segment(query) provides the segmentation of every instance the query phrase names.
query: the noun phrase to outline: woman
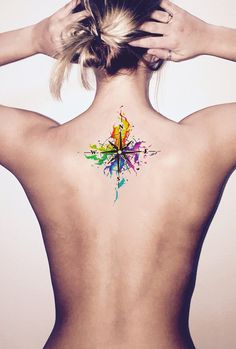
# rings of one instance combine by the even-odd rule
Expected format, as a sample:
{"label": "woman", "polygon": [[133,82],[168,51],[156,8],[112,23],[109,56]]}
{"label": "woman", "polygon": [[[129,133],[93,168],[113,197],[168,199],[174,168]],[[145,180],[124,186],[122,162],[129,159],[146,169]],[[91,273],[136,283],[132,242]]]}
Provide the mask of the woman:
{"label": "woman", "polygon": [[37,113],[1,106],[0,149],[0,163],[14,174],[23,186],[40,224],[49,261],[56,306],[56,323],[44,349],[113,348],[153,348],[189,349],[194,347],[188,328],[189,307],[194,287],[197,265],[202,244],[215,211],[224,185],[236,165],[236,103],[213,106],[190,115],[177,123],[166,118],[151,107],[148,94],[149,83],[153,70],[159,69],[165,60],[179,61],[206,54],[236,61],[236,30],[212,25],[204,22],[168,1],[164,0],[153,5],[153,1],[85,1],[73,1],[52,16],[35,25],[0,35],[1,52],[0,61],[2,65],[39,53],[59,58],[51,83],[52,93],[60,97],[60,87],[71,61],[79,63],[83,84],[89,86],[86,67],[91,67],[96,75],[97,85],[96,96],[90,108],[81,115],[62,125]]}

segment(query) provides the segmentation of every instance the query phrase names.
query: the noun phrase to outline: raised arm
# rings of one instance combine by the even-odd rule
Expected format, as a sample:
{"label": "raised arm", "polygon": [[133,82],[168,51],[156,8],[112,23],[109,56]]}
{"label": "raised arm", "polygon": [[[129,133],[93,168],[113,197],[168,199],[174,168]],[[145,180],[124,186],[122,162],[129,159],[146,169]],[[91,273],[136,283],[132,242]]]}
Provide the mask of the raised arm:
{"label": "raised arm", "polygon": [[81,11],[77,13],[73,14],[72,11],[81,1],[73,0],[66,5],[51,16],[46,18],[40,22],[30,26],[16,30],[3,33],[0,33],[0,66],[17,61],[39,53],[41,53],[55,58],[62,48],[62,34],[65,28],[74,21],[79,21],[86,17],[86,11]]}
{"label": "raised arm", "polygon": [[[77,6],[79,1],[73,0],[54,14],[38,23],[31,26],[0,34],[0,65],[8,64],[26,58],[35,54],[41,53],[53,57],[60,53],[61,45],[61,38],[63,31],[69,23],[83,19],[88,14],[84,11],[74,14],[72,12],[73,8]],[[52,126],[58,126],[57,122],[49,118],[34,112],[27,111],[0,105],[0,164],[11,170],[19,168],[20,163],[28,149],[29,141],[29,136],[37,132],[39,133],[43,130]]]}
{"label": "raised arm", "polygon": [[[151,33],[158,33],[163,34],[163,37],[149,37],[133,41],[131,45],[149,48],[148,53],[163,59],[171,58],[172,61],[178,62],[202,55],[210,55],[233,61],[236,61],[236,29],[213,25],[205,22],[189,13],[168,0],[162,0],[160,6],[167,12],[161,11],[154,11],[151,18],[155,21],[150,21],[143,24],[140,29],[144,30]],[[216,157],[227,171],[236,167],[236,102],[230,103],[221,104],[205,108],[186,117],[179,123],[191,125],[201,130],[202,137],[206,135],[207,141],[211,140]],[[169,22],[170,17],[168,14],[173,15]]]}

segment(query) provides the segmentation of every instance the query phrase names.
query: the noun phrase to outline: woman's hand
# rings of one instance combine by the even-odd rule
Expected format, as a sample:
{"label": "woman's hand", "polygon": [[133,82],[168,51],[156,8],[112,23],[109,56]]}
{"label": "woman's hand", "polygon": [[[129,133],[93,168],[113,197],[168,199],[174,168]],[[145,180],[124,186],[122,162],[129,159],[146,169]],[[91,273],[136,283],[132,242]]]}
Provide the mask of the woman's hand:
{"label": "woman's hand", "polygon": [[80,1],[72,0],[66,5],[51,16],[43,20],[34,26],[34,40],[36,48],[36,51],[55,58],[62,50],[62,45],[63,33],[65,30],[71,23],[81,21],[89,15],[86,11],[81,11],[76,13],[72,13],[73,9],[80,4]]}
{"label": "woman's hand", "polygon": [[209,34],[211,25],[192,15],[168,0],[162,0],[160,6],[167,12],[161,11],[153,11],[151,18],[160,22],[150,21],[144,23],[139,29],[152,33],[164,34],[162,37],[149,37],[136,40],[129,43],[134,46],[149,48],[147,53],[164,60],[168,59],[176,62],[186,60],[205,53],[207,52],[207,46],[210,40],[210,36]]}

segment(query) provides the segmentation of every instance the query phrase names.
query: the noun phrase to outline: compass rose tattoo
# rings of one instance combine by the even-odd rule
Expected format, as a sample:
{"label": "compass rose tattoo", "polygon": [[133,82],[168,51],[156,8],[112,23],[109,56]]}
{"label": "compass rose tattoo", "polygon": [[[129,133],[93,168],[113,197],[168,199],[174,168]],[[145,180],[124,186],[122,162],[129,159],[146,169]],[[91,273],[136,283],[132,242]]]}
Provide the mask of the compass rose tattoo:
{"label": "compass rose tattoo", "polygon": [[119,189],[128,181],[127,174],[133,172],[137,175],[137,173],[140,169],[142,165],[147,163],[147,157],[155,155],[161,151],[150,150],[151,145],[147,146],[145,141],[137,140],[131,134],[132,128],[133,128],[125,116],[125,114],[121,109],[118,116],[118,125],[114,125],[111,135],[106,141],[102,143],[98,140],[98,145],[94,144],[90,145],[90,150],[83,153],[87,159],[95,161],[95,165],[98,167],[103,167],[104,174],[111,177],[116,176],[115,195],[115,203],[118,199],[119,193]]}

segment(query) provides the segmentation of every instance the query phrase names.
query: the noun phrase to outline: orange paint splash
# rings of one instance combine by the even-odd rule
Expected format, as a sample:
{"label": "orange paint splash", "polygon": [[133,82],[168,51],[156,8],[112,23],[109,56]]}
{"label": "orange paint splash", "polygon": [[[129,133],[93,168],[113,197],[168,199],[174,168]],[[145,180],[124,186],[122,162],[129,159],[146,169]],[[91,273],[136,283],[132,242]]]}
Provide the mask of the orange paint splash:
{"label": "orange paint splash", "polygon": [[115,142],[115,145],[120,149],[124,146],[125,146],[128,136],[129,137],[131,130],[131,126],[127,119],[124,115],[124,112],[121,111],[119,115],[119,119],[120,121],[119,125],[115,126],[113,126],[113,131],[111,135]]}

